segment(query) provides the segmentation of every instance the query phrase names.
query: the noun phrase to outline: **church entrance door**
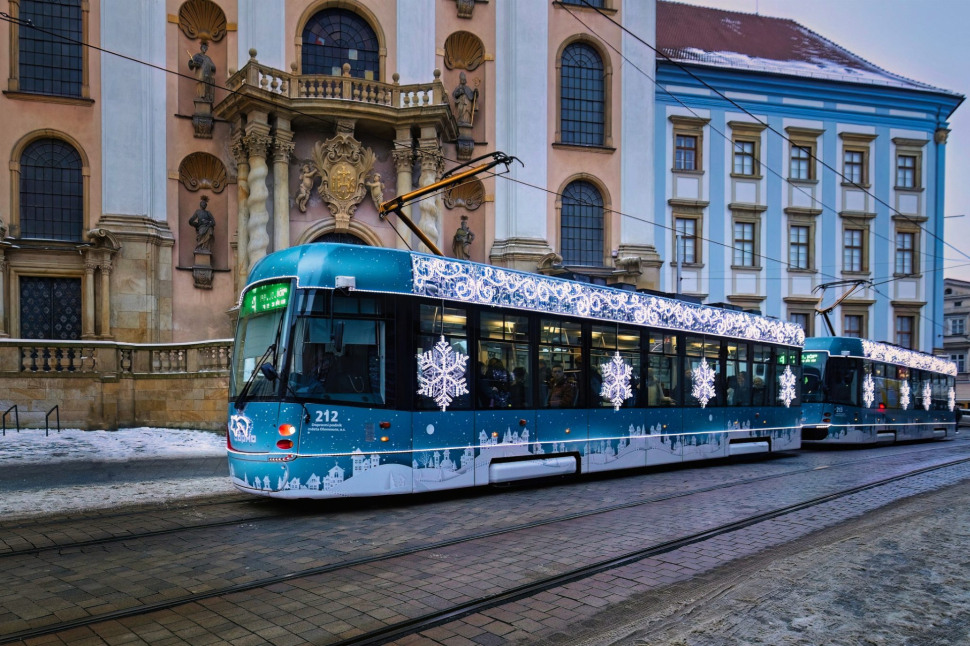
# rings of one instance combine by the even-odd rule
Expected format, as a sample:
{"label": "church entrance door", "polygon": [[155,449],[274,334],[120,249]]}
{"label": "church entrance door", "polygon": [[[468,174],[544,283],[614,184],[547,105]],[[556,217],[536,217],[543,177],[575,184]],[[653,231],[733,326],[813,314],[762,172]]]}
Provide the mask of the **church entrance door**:
{"label": "church entrance door", "polygon": [[81,279],[60,277],[33,277],[21,276],[20,281],[20,337],[30,339],[81,340],[82,324]]}

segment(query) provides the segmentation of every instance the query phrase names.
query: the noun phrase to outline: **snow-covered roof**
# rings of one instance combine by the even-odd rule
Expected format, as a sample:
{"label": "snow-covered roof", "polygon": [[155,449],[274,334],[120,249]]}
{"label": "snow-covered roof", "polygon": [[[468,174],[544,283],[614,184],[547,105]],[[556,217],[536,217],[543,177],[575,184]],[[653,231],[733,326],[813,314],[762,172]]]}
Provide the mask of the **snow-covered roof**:
{"label": "snow-covered roof", "polygon": [[708,66],[899,88],[940,93],[955,96],[962,95],[895,74],[879,67],[792,20],[671,2],[661,0],[657,4],[657,46],[665,55],[678,62]]}

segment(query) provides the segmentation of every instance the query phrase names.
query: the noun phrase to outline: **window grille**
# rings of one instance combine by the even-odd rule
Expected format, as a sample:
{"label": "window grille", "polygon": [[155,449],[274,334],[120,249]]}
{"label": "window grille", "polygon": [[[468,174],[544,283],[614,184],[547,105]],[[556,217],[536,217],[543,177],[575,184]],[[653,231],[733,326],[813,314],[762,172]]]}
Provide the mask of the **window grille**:
{"label": "window grille", "polygon": [[316,74],[338,76],[342,75],[342,66],[349,62],[351,76],[371,80],[380,80],[379,62],[380,58],[378,40],[375,32],[363,18],[354,12],[344,9],[334,8],[321,11],[311,17],[304,28],[302,39],[302,73],[307,74]]}
{"label": "window grille", "polygon": [[602,266],[604,253],[604,222],[603,201],[599,190],[591,183],[584,181],[576,181],[569,184],[563,192],[561,218],[561,245],[564,264],[568,266]]}
{"label": "window grille", "polygon": [[20,281],[20,309],[21,337],[30,339],[81,340],[81,282],[80,278],[21,276]]}
{"label": "window grille", "polygon": [[82,54],[82,15],[81,0],[21,0],[19,16],[22,22],[30,21],[37,29],[22,24],[19,30],[19,87],[22,92],[81,97],[82,91],[83,61]]}
{"label": "window grille", "polygon": [[21,237],[65,241],[81,241],[83,225],[83,198],[82,161],[76,150],[66,142],[56,139],[46,138],[35,141],[28,145],[21,156],[20,207]]}
{"label": "window grille", "polygon": [[604,145],[605,121],[605,88],[603,62],[598,52],[590,45],[583,43],[572,43],[563,52],[561,62],[561,141],[568,144],[585,145]]}

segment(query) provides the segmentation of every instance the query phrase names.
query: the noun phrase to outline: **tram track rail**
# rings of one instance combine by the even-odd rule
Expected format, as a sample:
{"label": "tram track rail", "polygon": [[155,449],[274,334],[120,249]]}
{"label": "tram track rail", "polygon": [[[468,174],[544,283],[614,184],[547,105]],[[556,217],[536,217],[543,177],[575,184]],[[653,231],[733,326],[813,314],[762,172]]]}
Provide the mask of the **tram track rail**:
{"label": "tram track rail", "polygon": [[[718,484],[624,502],[566,515],[525,523],[494,531],[499,533],[537,527],[542,525],[576,519],[667,500],[705,493],[722,488],[750,484],[807,473],[824,468],[837,468],[875,461],[942,450],[938,448],[928,448],[922,450],[874,456],[826,465],[821,465],[750,478],[723,482]],[[311,515],[306,511],[290,511],[236,519],[230,519],[121,535],[0,552],[0,561],[11,557],[35,555],[55,551],[77,549],[146,539],[175,534],[275,520],[285,520]],[[247,500],[211,504],[247,504]],[[453,543],[442,545],[436,544],[430,547],[444,547]],[[266,503],[256,499],[256,503]]]}
{"label": "tram track rail", "polygon": [[[440,610],[333,643],[328,646],[360,646],[385,643],[418,632],[500,605],[520,599],[621,566],[697,543],[791,513],[909,478],[970,462],[970,456],[924,467],[750,516],[711,528],[576,568],[497,593],[480,597]],[[394,559],[472,541],[649,503],[653,500],[626,503],[590,512],[581,512],[551,519],[547,519],[411,547],[371,556],[348,560],[168,599],[24,630],[0,637],[0,645],[27,640],[106,622],[145,615],[204,600],[267,587],[278,584],[355,567]],[[662,497],[662,501],[744,483],[737,482],[732,485],[724,484]],[[774,475],[750,480],[756,482],[782,476]],[[817,467],[802,471],[815,471]]]}

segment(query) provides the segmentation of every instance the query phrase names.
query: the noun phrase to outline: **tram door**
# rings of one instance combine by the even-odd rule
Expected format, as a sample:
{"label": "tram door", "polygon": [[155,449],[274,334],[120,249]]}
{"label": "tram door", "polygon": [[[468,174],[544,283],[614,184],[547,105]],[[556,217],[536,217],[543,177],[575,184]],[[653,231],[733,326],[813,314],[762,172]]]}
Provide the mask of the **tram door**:
{"label": "tram door", "polygon": [[474,392],[476,413],[474,427],[477,450],[475,485],[489,484],[489,463],[495,458],[522,457],[545,452],[536,442],[535,409],[537,395],[531,373],[530,318],[526,315],[482,310],[479,314],[479,337],[478,346],[473,354],[475,375]]}
{"label": "tram door", "polygon": [[582,348],[584,339],[581,323],[550,317],[543,317],[539,319],[538,378],[536,425],[538,440],[544,454],[577,454],[583,457],[583,470],[587,471],[588,439],[588,412],[586,407],[589,400],[590,379],[583,366]]}

